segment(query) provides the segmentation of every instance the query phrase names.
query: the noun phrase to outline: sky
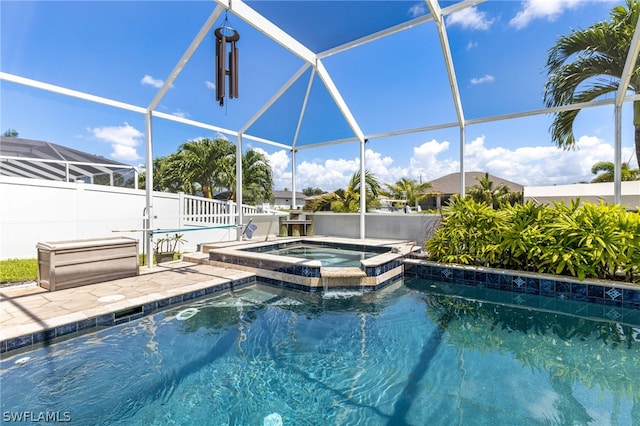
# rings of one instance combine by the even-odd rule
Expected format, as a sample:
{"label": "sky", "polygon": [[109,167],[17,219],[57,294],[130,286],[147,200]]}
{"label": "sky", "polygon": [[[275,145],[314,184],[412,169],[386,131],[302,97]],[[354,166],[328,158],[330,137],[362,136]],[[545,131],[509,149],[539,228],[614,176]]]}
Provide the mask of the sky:
{"label": "sky", "polygon": [[[216,5],[213,1],[174,2],[166,1],[0,1],[0,71],[144,108],[148,107]],[[305,64],[300,58],[229,13],[226,22],[240,33],[240,96],[219,106],[215,99],[214,36],[208,34],[159,103],[156,111],[234,131],[249,125],[246,133],[289,146],[296,142],[296,190],[311,187],[329,191],[345,187],[353,173],[360,169],[360,144],[354,141],[318,146],[320,142],[355,139],[353,130],[339,111],[319,75],[305,70],[262,115],[256,116]],[[459,170],[461,133],[457,126],[431,129],[458,121],[438,32],[433,21],[320,59],[365,138],[365,165],[383,184],[409,178],[425,182]],[[624,3],[616,0],[491,0],[446,17],[445,22],[464,119],[473,120],[543,109],[546,55],[558,37],[607,19],[612,8]],[[581,110],[574,127],[578,150],[563,151],[550,142],[551,115],[538,115],[465,126],[464,168],[468,171],[483,171],[528,186],[566,184],[592,180],[591,166],[597,162],[614,160],[614,113],[611,105]],[[44,140],[133,165],[146,163],[144,115],[0,80],[0,123],[2,131],[15,128],[22,138]],[[276,1],[260,0],[247,2],[316,53],[369,33],[429,13],[424,1]],[[234,137],[224,133],[156,118],[152,122],[153,158],[175,152],[182,143],[196,138]],[[292,188],[292,155],[289,149],[245,139],[242,147],[263,151],[274,171],[275,189]],[[622,160],[636,167],[630,104],[623,109]],[[393,132],[422,128],[426,130],[392,136]],[[213,28],[225,24],[223,13]],[[443,8],[455,2],[441,2]]]}

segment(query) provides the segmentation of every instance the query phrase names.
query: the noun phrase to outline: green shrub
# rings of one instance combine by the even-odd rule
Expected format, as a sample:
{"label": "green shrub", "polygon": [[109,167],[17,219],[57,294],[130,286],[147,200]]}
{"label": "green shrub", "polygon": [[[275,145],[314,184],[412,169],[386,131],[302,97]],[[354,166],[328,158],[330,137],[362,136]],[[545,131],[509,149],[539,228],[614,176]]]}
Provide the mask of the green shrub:
{"label": "green shrub", "polygon": [[435,232],[433,238],[427,241],[426,250],[436,259],[443,262],[488,266],[494,263],[498,252],[498,247],[494,239],[496,228],[502,226],[501,213],[484,203],[477,202],[470,198],[464,198],[454,197],[448,206],[443,209],[443,219],[441,224]]}
{"label": "green shrub", "polygon": [[573,205],[569,207],[557,205],[555,210],[559,213],[554,223],[548,225],[549,232],[556,237],[556,242],[548,247],[541,255],[542,264],[546,272],[576,276],[581,280],[587,277],[592,277],[608,279],[615,279],[618,272],[627,274],[632,272],[632,265],[628,263],[633,260],[633,253],[639,249],[637,235],[633,235],[629,226],[634,222],[632,214],[627,213],[621,206],[587,203],[579,207]]}
{"label": "green shrub", "polygon": [[640,217],[638,213],[628,212],[621,206],[613,205],[573,202],[568,206],[557,204],[553,206],[539,205],[529,202],[523,205],[505,206],[495,210],[483,203],[478,203],[470,199],[455,199],[443,212],[443,221],[425,247],[432,260],[448,263],[458,263],[574,276],[581,280],[586,278],[619,279],[631,282],[640,282]]}
{"label": "green shrub", "polygon": [[507,205],[501,208],[504,213],[504,225],[500,230],[500,234],[495,236],[499,240],[500,260],[499,265],[506,268],[530,271],[539,271],[541,267],[540,257],[548,246],[554,243],[554,237],[547,232],[547,226],[552,223],[555,215],[552,209],[545,205],[538,205],[532,202],[528,202],[523,205]]}

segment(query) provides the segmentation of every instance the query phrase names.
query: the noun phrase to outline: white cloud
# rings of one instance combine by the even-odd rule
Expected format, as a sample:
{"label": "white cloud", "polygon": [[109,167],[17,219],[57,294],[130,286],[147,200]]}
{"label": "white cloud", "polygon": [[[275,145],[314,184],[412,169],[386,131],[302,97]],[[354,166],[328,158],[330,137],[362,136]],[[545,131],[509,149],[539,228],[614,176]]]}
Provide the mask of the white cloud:
{"label": "white cloud", "polygon": [[495,81],[495,79],[492,75],[485,74],[484,76],[477,78],[472,78],[470,81],[471,84],[474,85],[480,84],[491,83]]}
{"label": "white cloud", "polygon": [[407,14],[413,18],[427,14],[427,8],[424,2],[420,3],[413,5],[409,10]]}
{"label": "white cloud", "polygon": [[469,41],[467,44],[466,49],[469,50],[470,50],[477,47],[478,45],[478,43],[477,42]]}
{"label": "white cloud", "polygon": [[205,85],[207,89],[214,90],[216,89],[216,84],[210,81],[205,81]]}
{"label": "white cloud", "polygon": [[297,166],[297,175],[298,179],[297,188],[300,190],[307,187],[318,187],[328,191],[332,191],[341,188],[345,188],[353,172],[358,169],[359,159],[353,159],[349,160],[343,159],[334,160],[333,159],[318,163],[304,161]]}
{"label": "white cloud", "polygon": [[[378,181],[383,182],[394,182],[406,176],[407,170],[400,167],[392,167],[393,159],[390,157],[383,157],[381,153],[373,151],[372,149],[367,149],[365,152],[365,159],[366,169],[375,176]],[[360,162],[358,158],[357,165],[358,170],[360,167]]]}
{"label": "white cloud", "polygon": [[189,118],[190,116],[191,115],[186,112],[181,110],[178,110],[174,112],[173,111],[172,115],[183,118]]}
{"label": "white cloud", "polygon": [[136,148],[142,141],[143,133],[133,127],[125,122],[123,126],[90,128],[89,131],[98,139],[110,143],[112,147],[113,151],[110,155],[114,159],[122,161],[135,161],[141,158],[137,153]]}
{"label": "white cloud", "polygon": [[519,29],[526,27],[530,22],[536,19],[544,19],[552,21],[558,18],[564,11],[578,6],[580,0],[527,0],[522,2],[522,9],[509,21],[509,25]]}
{"label": "white cloud", "polygon": [[156,79],[149,75],[145,75],[141,80],[141,84],[146,85],[148,85],[157,88],[161,88],[164,84],[164,80],[158,79]]}
{"label": "white cloud", "polygon": [[408,172],[408,177],[424,181],[429,181],[447,174],[459,171],[459,161],[446,158],[439,158],[440,154],[446,154],[449,148],[449,141],[438,142],[434,139],[413,148],[413,154],[409,162]]}
{"label": "white cloud", "polygon": [[447,25],[460,25],[463,29],[484,30],[488,30],[495,20],[489,19],[486,12],[482,12],[477,9],[477,7],[470,7],[447,16],[446,21]]}
{"label": "white cloud", "polygon": [[[576,150],[564,151],[551,144],[543,146],[530,146],[514,148],[498,147],[494,148],[486,146],[486,136],[480,136],[465,145],[465,170],[470,171],[481,171],[528,186],[567,184],[591,180],[594,176],[591,172],[592,165],[599,161],[612,161],[614,154],[613,145],[595,136],[581,136],[578,140]],[[395,159],[368,148],[365,153],[366,168],[373,173],[381,183],[393,183],[404,177],[426,182],[459,171],[459,158],[453,158],[449,151],[450,141],[438,141],[434,139],[414,147],[411,157],[402,165],[394,165]],[[319,161],[303,161],[297,167],[297,189],[301,190],[307,187],[319,187],[327,191],[346,187],[353,173],[359,169],[359,158],[351,159],[335,159]],[[285,150],[268,156],[274,171],[275,189],[291,188],[290,160]],[[633,147],[623,148],[623,158],[630,158],[633,154]]]}
{"label": "white cloud", "polygon": [[113,151],[111,155],[114,159],[122,161],[135,161],[141,158],[138,154],[135,148],[123,145],[113,145]]}
{"label": "white cloud", "polygon": [[[485,136],[480,136],[465,146],[465,159],[466,169],[470,171],[483,171],[528,186],[577,183],[583,181],[590,181],[594,176],[591,172],[592,165],[599,161],[612,161],[614,153],[614,149],[612,145],[601,139],[593,136],[581,136],[577,142],[577,149],[566,151],[560,149],[551,144],[547,146],[522,147],[511,149],[502,147],[492,148],[485,147]],[[625,149],[622,155],[630,155],[630,149]]]}
{"label": "white cloud", "polygon": [[292,188],[290,165],[290,159],[286,150],[280,150],[270,154],[261,148],[259,147],[251,147],[256,151],[263,154],[267,158],[268,162],[272,169],[274,180],[274,188],[279,190],[285,188]]}

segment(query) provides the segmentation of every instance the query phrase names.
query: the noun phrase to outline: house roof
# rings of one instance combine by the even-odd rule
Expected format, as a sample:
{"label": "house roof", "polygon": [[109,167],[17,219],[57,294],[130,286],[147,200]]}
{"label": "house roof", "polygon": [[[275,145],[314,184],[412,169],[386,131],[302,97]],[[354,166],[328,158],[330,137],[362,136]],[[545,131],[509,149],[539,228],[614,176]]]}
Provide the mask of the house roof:
{"label": "house roof", "polygon": [[4,176],[33,178],[60,181],[71,181],[82,180],[99,175],[118,173],[122,175],[133,173],[134,168],[129,165],[52,143],[44,141],[1,136],[0,141],[0,175]]}
{"label": "house roof", "polygon": [[[273,193],[274,199],[288,199],[292,198],[292,191],[276,190],[274,190]],[[296,191],[295,195],[297,200],[303,201],[307,199],[308,198],[304,193]]]}
{"label": "house roof", "polygon": [[[452,194],[460,193],[460,173],[452,173],[431,181],[432,189],[433,191],[437,191],[447,195]],[[511,191],[518,192],[522,192],[524,188],[523,185],[495,176],[490,174],[489,178],[493,183],[495,188],[496,187],[504,183]],[[485,172],[474,171],[465,173],[465,188],[469,188],[475,186],[478,182],[485,174]]]}

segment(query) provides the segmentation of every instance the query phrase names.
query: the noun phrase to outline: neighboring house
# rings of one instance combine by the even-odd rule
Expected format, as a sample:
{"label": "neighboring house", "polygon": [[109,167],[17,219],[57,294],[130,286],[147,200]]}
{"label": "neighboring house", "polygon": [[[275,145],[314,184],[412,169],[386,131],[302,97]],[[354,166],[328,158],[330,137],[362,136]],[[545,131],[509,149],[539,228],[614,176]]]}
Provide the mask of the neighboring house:
{"label": "neighboring house", "polygon": [[0,175],[11,177],[19,177],[54,181],[81,182],[124,187],[137,187],[137,172],[133,166],[48,142],[12,137],[0,136]]}
{"label": "neighboring house", "polygon": [[[433,185],[429,189],[434,195],[420,204],[423,209],[438,209],[447,202],[450,197],[460,192],[460,173],[452,173],[431,181],[430,184]],[[493,182],[494,189],[500,185],[506,185],[511,191],[522,193],[524,189],[523,185],[493,175],[489,175],[489,179]],[[475,172],[465,172],[465,186],[466,190],[474,186],[479,184],[478,180],[484,177],[485,172],[473,171]]]}
{"label": "neighboring house", "polygon": [[[614,182],[604,182],[602,183],[593,183],[526,187],[524,190],[524,202],[531,200],[543,204],[552,204],[556,202],[567,204],[572,200],[579,198],[583,203],[587,201],[595,203],[603,202],[611,204],[614,200]],[[621,204],[628,210],[637,211],[640,207],[640,181],[623,181],[621,184]]]}
{"label": "neighboring house", "polygon": [[[271,206],[275,209],[289,209],[293,207],[293,195],[292,191],[284,189],[286,190],[274,190],[273,192],[274,200]],[[304,193],[300,192],[295,192],[295,208],[303,208],[305,204],[305,201],[308,197]]]}

